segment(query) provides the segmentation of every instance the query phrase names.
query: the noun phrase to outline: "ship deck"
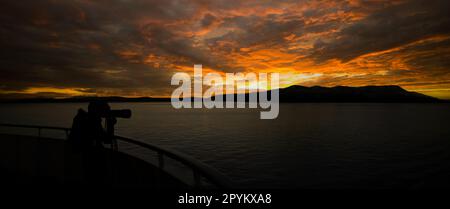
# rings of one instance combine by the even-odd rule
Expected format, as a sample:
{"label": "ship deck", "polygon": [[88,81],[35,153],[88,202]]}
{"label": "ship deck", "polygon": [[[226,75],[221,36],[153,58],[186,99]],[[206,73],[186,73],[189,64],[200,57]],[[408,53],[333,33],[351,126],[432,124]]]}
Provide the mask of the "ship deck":
{"label": "ship deck", "polygon": [[[162,189],[181,188],[189,187],[186,184],[154,165],[143,160],[120,151],[113,151],[107,148],[98,150],[94,160],[92,156],[86,158],[86,154],[76,149],[68,141],[64,140],[31,136],[24,136],[8,134],[0,134],[0,140],[1,144],[0,149],[0,184],[15,186],[19,185],[26,186],[40,185],[51,186],[103,186],[125,188],[130,187]],[[96,161],[90,164],[89,160]],[[103,163],[100,166],[98,162]]]}

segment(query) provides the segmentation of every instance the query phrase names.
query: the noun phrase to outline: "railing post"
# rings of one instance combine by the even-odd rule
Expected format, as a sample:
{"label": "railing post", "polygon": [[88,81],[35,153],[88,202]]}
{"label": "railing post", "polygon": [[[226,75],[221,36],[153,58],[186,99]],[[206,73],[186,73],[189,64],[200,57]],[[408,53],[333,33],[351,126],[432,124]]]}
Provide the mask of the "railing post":
{"label": "railing post", "polygon": [[159,164],[159,168],[162,169],[164,168],[164,156],[162,152],[158,152],[158,158]]}

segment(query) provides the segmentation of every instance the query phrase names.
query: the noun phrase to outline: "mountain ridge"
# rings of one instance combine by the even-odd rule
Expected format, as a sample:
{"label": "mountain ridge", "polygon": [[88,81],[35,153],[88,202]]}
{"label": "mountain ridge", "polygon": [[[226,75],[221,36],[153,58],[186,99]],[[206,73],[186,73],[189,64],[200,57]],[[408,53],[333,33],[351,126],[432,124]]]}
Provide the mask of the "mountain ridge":
{"label": "mountain ridge", "polygon": [[[309,87],[297,85],[293,85],[285,88],[279,89],[280,102],[355,102],[392,103],[390,102],[397,103],[405,102],[420,103],[449,102],[440,99],[415,92],[408,91],[397,85],[371,86],[352,87],[346,86],[325,87],[319,86],[315,86]],[[24,103],[69,102],[87,102],[95,100],[99,100],[111,102],[166,102],[170,101],[170,98],[165,98],[143,97],[132,98],[116,96],[101,97],[91,96],[75,96],[77,97],[59,98],[37,98],[15,99],[0,99],[0,103]],[[249,95],[248,92],[245,96],[247,101],[249,96]],[[235,98],[238,96],[235,93]]]}
{"label": "mountain ridge", "polygon": [[442,102],[443,100],[415,92],[408,91],[396,85],[374,86],[351,87],[345,86],[325,87],[319,86],[308,87],[295,85],[280,90],[280,101],[287,102]]}

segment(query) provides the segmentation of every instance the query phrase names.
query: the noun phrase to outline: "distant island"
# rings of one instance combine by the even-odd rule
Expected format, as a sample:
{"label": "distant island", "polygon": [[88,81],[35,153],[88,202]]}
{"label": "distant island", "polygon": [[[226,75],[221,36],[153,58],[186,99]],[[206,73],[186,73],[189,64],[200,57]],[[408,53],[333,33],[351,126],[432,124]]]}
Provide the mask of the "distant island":
{"label": "distant island", "polygon": [[[353,87],[342,86],[330,87],[322,87],[318,86],[308,87],[295,85],[283,89],[279,89],[280,102],[338,102],[336,103],[345,102],[380,103],[429,103],[448,102],[436,98],[415,92],[407,91],[399,86],[392,85],[384,86],[375,86]],[[77,96],[79,97],[59,98],[38,98],[16,99],[0,99],[0,103],[55,103],[59,102],[64,103],[78,102],[82,103],[97,100],[112,102],[170,102],[170,98],[163,98],[141,97],[137,98],[119,97],[89,97]],[[245,94],[246,98],[248,99],[249,95]]]}
{"label": "distant island", "polygon": [[387,86],[375,86],[353,87],[342,86],[330,87],[323,87],[317,86],[311,87],[297,86],[293,86],[280,90],[280,101],[285,102],[381,102],[389,103],[392,102],[398,103],[403,102],[443,102],[443,100],[415,92],[411,92],[404,89],[399,86],[391,85]]}

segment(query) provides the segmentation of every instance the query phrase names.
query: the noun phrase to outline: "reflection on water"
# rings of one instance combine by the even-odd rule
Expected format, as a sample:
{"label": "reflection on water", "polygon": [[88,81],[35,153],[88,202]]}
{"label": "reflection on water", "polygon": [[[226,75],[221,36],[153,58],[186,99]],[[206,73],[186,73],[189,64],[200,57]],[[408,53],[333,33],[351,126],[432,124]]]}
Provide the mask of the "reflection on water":
{"label": "reflection on water", "polygon": [[[413,186],[421,183],[422,179],[427,178],[449,169],[450,127],[450,105],[443,104],[281,104],[279,117],[275,120],[259,120],[259,110],[251,109],[173,109],[169,103],[112,103],[113,108],[128,108],[133,110],[132,119],[119,119],[116,133],[178,150],[191,155],[223,172],[239,183],[248,187],[295,188],[387,187],[406,184]],[[72,119],[79,107],[87,108],[87,104],[73,104],[0,104],[0,122],[61,126],[70,127]]]}

